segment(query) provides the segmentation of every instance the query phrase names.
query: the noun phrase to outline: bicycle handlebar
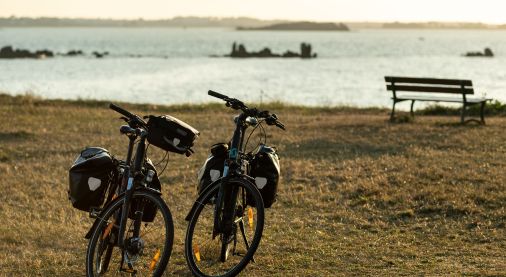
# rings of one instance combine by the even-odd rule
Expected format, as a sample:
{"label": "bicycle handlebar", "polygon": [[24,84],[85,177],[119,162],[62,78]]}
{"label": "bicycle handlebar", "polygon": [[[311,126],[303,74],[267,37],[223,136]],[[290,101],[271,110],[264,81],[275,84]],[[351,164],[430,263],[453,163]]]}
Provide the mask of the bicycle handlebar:
{"label": "bicycle handlebar", "polygon": [[133,114],[117,105],[110,103],[109,106],[109,108],[123,115],[129,119],[128,122],[130,126],[135,128],[140,127],[146,127],[147,123],[138,116],[134,114]]}
{"label": "bicycle handlebar", "polygon": [[284,124],[280,123],[282,122],[276,121],[275,125],[279,128],[285,131],[286,130]]}
{"label": "bicycle handlebar", "polygon": [[212,90],[208,90],[208,95],[224,100],[226,102],[226,106],[232,108],[236,110],[241,110],[248,116],[256,117],[261,118],[265,118],[268,125],[274,125],[283,130],[286,130],[284,124],[278,121],[276,114],[270,114],[269,111],[259,111],[255,108],[249,108],[241,101],[237,99],[229,97],[223,94],[216,92]]}
{"label": "bicycle handlebar", "polygon": [[125,116],[130,119],[134,118],[135,116],[131,113],[124,109],[112,103],[110,103],[109,106],[109,108]]}
{"label": "bicycle handlebar", "polygon": [[208,93],[208,95],[221,99],[225,100],[228,99],[229,99],[229,97],[225,95],[219,93],[211,90],[209,90]]}

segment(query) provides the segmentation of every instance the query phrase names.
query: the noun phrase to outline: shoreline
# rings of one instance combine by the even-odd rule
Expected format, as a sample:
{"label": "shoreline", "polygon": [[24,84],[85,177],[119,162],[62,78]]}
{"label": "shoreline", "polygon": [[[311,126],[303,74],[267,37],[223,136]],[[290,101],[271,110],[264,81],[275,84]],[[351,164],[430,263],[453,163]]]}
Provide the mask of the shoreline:
{"label": "shoreline", "polygon": [[[12,95],[4,92],[0,92],[0,102],[3,104],[25,104],[49,106],[58,106],[56,105],[68,106],[105,107],[111,102],[137,109],[144,109],[153,108],[157,110],[200,110],[213,110],[218,107],[221,109],[223,105],[221,102],[189,103],[171,104],[138,103],[112,100],[84,99],[45,98],[37,95],[29,94],[22,94]],[[289,110],[325,111],[332,112],[332,111],[349,112],[354,111],[367,112],[385,112],[390,109],[386,107],[364,107],[348,106],[344,105],[340,106],[307,106],[280,102],[278,101],[263,102],[265,103],[253,102],[248,102],[248,105],[255,106],[261,106],[265,108]]]}
{"label": "shoreline", "polygon": [[[137,103],[122,101],[90,99],[78,99],[46,98],[31,94],[25,94],[11,95],[4,92],[0,92],[0,105],[22,105],[26,104],[36,106],[76,106],[94,108],[107,108],[110,102],[134,109],[147,111],[151,110],[172,112],[195,111],[217,111],[222,110],[223,104],[219,102],[191,103],[169,104]],[[391,107],[361,107],[348,105],[330,106],[308,106],[286,103],[278,101],[263,102],[265,103],[253,102],[246,103],[250,106],[262,107],[263,109],[278,110],[307,114],[316,113],[367,114],[380,114],[388,116],[390,112]],[[451,106],[435,103],[420,109],[415,110],[415,115],[436,116],[456,116],[460,115],[460,106]],[[495,100],[486,104],[485,113],[486,117],[495,116],[506,117],[506,103]],[[469,115],[474,116],[479,115],[479,106],[472,106],[467,109]],[[400,115],[404,117],[409,114],[409,110],[399,109]]]}

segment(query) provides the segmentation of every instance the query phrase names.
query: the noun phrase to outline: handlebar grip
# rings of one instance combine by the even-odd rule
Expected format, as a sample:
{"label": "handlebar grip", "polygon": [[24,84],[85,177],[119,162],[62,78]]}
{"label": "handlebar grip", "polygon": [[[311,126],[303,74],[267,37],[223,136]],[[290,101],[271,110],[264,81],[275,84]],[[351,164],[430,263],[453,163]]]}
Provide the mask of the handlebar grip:
{"label": "handlebar grip", "polygon": [[224,95],[214,91],[210,90],[208,91],[208,95],[221,99],[225,100],[229,98],[228,96]]}
{"label": "handlebar grip", "polygon": [[112,103],[110,103],[109,106],[109,108],[125,116],[130,119],[133,119],[135,116],[131,113],[120,107]]}
{"label": "handlebar grip", "polygon": [[279,128],[285,131],[286,130],[284,124],[280,123],[282,122],[276,121],[275,125]]}

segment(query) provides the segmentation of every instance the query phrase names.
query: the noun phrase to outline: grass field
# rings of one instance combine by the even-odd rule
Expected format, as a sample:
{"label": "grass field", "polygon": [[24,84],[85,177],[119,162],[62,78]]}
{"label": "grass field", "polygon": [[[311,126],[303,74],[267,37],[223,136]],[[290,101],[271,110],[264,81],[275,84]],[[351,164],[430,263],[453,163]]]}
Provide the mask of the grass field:
{"label": "grass field", "polygon": [[[422,116],[411,122],[393,124],[388,122],[388,111],[379,109],[321,108],[286,107],[277,104],[270,107],[287,126],[287,133],[271,127],[268,143],[278,147],[281,158],[282,176],[278,201],[267,213],[264,235],[256,255],[256,264],[250,264],[242,274],[246,276],[423,275],[477,275],[506,276],[506,117],[488,117],[486,126],[460,125],[456,116]],[[87,242],[83,237],[92,223],[87,214],[73,209],[67,198],[67,170],[83,146],[102,146],[121,158],[125,155],[127,139],[120,135],[118,129],[122,123],[106,103],[79,101],[47,101],[29,97],[13,97],[2,95],[0,99],[0,221],[0,276],[83,276]],[[162,180],[163,195],[172,212],[176,226],[174,249],[167,271],[169,275],[189,276],[182,250],[186,225],[184,218],[196,196],[196,174],[207,155],[211,144],[230,139],[233,127],[231,119],[235,113],[220,105],[162,107],[149,105],[125,105],[138,114],[172,114],[202,131],[195,148],[196,154],[189,158],[173,154]],[[152,149],[151,155],[155,161],[165,153]]]}

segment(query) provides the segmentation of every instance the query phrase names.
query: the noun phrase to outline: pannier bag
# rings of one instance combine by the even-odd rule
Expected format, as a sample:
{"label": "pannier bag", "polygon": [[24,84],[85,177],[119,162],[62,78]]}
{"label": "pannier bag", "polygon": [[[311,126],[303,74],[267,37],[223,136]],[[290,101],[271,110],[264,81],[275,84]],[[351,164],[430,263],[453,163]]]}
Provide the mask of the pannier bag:
{"label": "pannier bag", "polygon": [[227,156],[228,152],[228,145],[224,143],[214,144],[211,148],[211,154],[205,162],[201,168],[198,173],[198,192],[199,194],[207,187],[213,182],[222,177],[223,173],[225,160]]}
{"label": "pannier bag", "polygon": [[[249,175],[254,178],[255,183],[261,194],[264,203],[264,207],[269,208],[276,201],[280,170],[279,159],[275,148],[263,145],[260,145],[254,152],[254,156],[250,164],[250,171]],[[220,143],[212,146],[211,150],[211,154],[199,171],[198,176],[198,193],[200,194],[204,189],[223,175],[224,163],[228,153],[228,145],[224,143]],[[248,204],[254,206],[253,201],[248,201]]]}
{"label": "pannier bag", "polygon": [[[250,164],[251,167],[249,175],[255,179],[255,183],[260,192],[261,193],[265,208],[269,208],[276,201],[280,170],[279,159],[275,148],[261,144],[254,153],[254,156]],[[254,204],[253,202],[248,204]]]}
{"label": "pannier bag", "polygon": [[89,211],[93,207],[100,207],[103,203],[106,192],[111,180],[112,174],[115,167],[114,159],[106,149],[98,147],[86,147],[80,154],[74,162],[69,171],[69,198],[74,208],[85,211]]}
{"label": "pannier bag", "polygon": [[[135,219],[134,211],[136,211],[138,207],[140,201],[144,201],[143,206],[143,211],[142,222],[153,222],[157,212],[157,208],[154,203],[149,201],[145,198],[141,200],[135,199],[132,200],[129,215],[129,219]],[[145,165],[145,170],[144,174],[147,174],[147,170],[151,170],[155,171],[155,176],[154,174],[152,181],[148,185],[149,188],[161,192],[161,184],[158,177],[157,172],[154,166],[151,161],[152,160],[147,159]]]}
{"label": "pannier bag", "polygon": [[160,116],[154,116],[150,115],[148,122],[148,131],[149,133],[147,139],[149,143],[164,150],[181,154],[185,154],[192,147],[194,142],[199,135],[197,130],[186,123],[174,117],[168,115]]}

